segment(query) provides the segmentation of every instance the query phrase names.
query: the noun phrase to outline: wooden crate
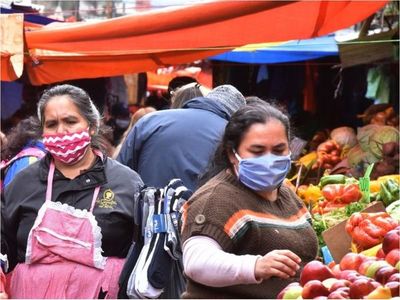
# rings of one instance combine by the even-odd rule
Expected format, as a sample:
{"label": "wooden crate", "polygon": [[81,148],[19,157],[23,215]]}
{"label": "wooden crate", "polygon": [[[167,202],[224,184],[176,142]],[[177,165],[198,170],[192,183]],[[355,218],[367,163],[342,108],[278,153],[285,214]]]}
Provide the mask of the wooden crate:
{"label": "wooden crate", "polygon": [[384,41],[391,40],[398,30],[396,29],[364,37],[338,44],[339,54],[342,68],[363,64],[368,64],[382,61],[395,59],[397,49],[395,45],[396,42],[382,42]]}

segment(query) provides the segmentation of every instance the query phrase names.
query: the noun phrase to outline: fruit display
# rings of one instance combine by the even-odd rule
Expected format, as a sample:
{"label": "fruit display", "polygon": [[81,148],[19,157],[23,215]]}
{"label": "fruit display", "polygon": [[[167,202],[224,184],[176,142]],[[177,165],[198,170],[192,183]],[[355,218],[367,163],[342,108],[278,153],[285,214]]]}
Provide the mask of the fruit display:
{"label": "fruit display", "polygon": [[[305,265],[300,275],[300,282],[294,282],[285,287],[278,295],[277,299],[392,299],[399,296],[400,288],[400,246],[399,242],[400,232],[400,225],[384,235],[382,245],[382,258],[374,256],[369,256],[359,253],[348,253],[342,258],[338,264],[333,263],[328,266],[319,261],[312,261]],[[383,250],[384,242],[385,244],[385,250]]]}

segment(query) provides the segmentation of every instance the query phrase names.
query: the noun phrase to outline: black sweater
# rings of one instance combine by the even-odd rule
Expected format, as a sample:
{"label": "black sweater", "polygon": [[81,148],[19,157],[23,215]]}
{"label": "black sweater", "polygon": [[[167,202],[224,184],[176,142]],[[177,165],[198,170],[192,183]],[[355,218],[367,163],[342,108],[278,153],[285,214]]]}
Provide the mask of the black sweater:
{"label": "black sweater", "polygon": [[[143,184],[138,174],[127,167],[109,158],[102,160],[98,158],[93,167],[73,179],[66,178],[56,169],[54,175],[52,197],[52,201],[58,201],[80,209],[89,209],[92,200],[95,187],[100,184],[101,188],[93,212],[102,233],[102,242],[103,256],[125,257],[131,244],[134,230],[134,194],[140,191]],[[18,262],[24,262],[28,235],[36,218],[39,209],[45,201],[47,178],[50,162],[50,154],[18,173],[12,182],[8,185],[2,198],[2,204],[1,253],[7,253],[12,269]]]}

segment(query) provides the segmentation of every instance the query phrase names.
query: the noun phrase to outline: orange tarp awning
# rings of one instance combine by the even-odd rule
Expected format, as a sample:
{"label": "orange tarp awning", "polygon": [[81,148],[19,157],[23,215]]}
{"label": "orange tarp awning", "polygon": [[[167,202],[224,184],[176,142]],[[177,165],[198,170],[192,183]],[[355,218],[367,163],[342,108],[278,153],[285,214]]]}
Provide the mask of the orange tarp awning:
{"label": "orange tarp awning", "polygon": [[59,23],[55,26],[51,24],[26,32],[26,46],[30,52],[26,66],[32,84],[43,84],[78,78],[90,78],[153,70],[159,67],[184,63],[214,55],[246,44],[303,39],[324,35],[360,22],[382,7],[387,1],[361,1],[357,0],[339,1],[317,1],[304,0],[300,1],[213,1],[147,12],[96,22]]}

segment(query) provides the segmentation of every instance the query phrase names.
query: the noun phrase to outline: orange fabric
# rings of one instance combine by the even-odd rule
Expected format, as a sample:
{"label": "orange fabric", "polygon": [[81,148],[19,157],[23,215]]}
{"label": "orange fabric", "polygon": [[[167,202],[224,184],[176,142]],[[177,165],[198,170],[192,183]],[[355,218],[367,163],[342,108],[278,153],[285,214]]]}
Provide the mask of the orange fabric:
{"label": "orange fabric", "polygon": [[181,51],[178,55],[172,51],[163,52],[156,55],[148,54],[114,55],[99,55],[95,56],[85,55],[70,55],[57,53],[59,55],[48,55],[43,51],[32,51],[27,64],[26,63],[27,70],[30,80],[33,85],[39,85],[79,78],[94,78],[104,76],[114,76],[123,74],[136,73],[151,70],[155,70],[161,66],[175,65],[185,62],[189,62],[219,53],[219,51]]}
{"label": "orange fabric", "polygon": [[148,89],[158,89],[166,91],[168,87],[169,82],[174,78],[178,76],[187,76],[191,77],[195,79],[202,85],[208,88],[212,88],[212,70],[210,69],[202,70],[201,68],[197,68],[193,70],[185,68],[186,69],[174,69],[169,72],[168,70],[164,73],[159,74],[155,72],[147,72],[147,83]]}
{"label": "orange fabric", "polygon": [[59,23],[55,26],[46,26],[26,34],[28,48],[44,49],[69,52],[94,51],[117,51],[136,50],[137,52],[153,50],[170,50],[217,47],[228,47],[232,48],[251,43],[281,41],[310,38],[317,35],[323,35],[354,24],[366,18],[389,1],[328,1],[324,0],[318,1],[228,1],[224,0],[167,9],[157,10],[152,12],[126,16],[94,23]]}
{"label": "orange fabric", "polygon": [[303,39],[319,36],[350,26],[366,18],[382,7],[389,0],[375,1],[348,0],[344,1],[311,1],[307,0],[293,1],[229,1],[222,0],[152,11],[96,22],[54,23],[26,32],[26,45],[29,50],[45,50],[60,51],[43,53],[35,51],[39,65],[32,67],[30,63],[26,64],[32,84],[43,84],[78,78],[90,78],[153,70],[158,67],[184,63],[214,55],[246,44]]}

